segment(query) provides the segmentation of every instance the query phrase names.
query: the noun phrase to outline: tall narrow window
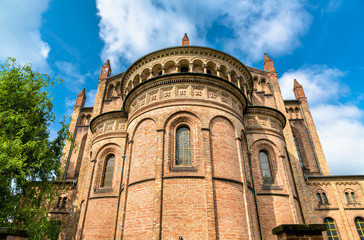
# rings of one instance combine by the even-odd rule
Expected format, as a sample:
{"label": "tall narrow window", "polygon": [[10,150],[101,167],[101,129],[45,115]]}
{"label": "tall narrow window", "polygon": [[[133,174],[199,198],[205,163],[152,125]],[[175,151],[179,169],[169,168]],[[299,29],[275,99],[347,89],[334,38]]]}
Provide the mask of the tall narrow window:
{"label": "tall narrow window", "polygon": [[328,239],[331,240],[339,240],[339,237],[338,232],[336,227],[335,222],[332,218],[325,218],[324,220],[325,226],[326,224]]}
{"label": "tall narrow window", "polygon": [[297,139],[293,133],[293,137],[297,152],[301,166],[302,168],[303,166],[303,164],[300,151],[299,148]]}
{"label": "tall narrow window", "polygon": [[65,208],[66,207],[67,197],[63,197],[62,202],[61,208]]}
{"label": "tall narrow window", "polygon": [[327,196],[325,193],[322,193],[323,203],[327,205],[329,204]]}
{"label": "tall narrow window", "polygon": [[263,179],[264,184],[273,184],[273,179],[270,166],[268,154],[264,151],[260,151],[259,154],[259,155],[261,166],[262,171]]}
{"label": "tall narrow window", "polygon": [[345,192],[345,196],[348,204],[351,204],[352,202],[351,198],[350,197],[348,192]]}
{"label": "tall narrow window", "polygon": [[112,182],[114,169],[115,155],[109,155],[106,161],[105,166],[103,180],[101,186],[102,187],[110,187],[112,186]]}
{"label": "tall narrow window", "polygon": [[354,204],[358,203],[356,202],[355,193],[353,192],[351,192],[351,197]]}
{"label": "tall narrow window", "polygon": [[191,165],[191,136],[190,129],[187,127],[183,126],[178,128],[176,134],[176,165],[187,166]]}
{"label": "tall narrow window", "polygon": [[355,219],[355,223],[360,239],[360,240],[364,240],[364,222],[363,218],[357,217]]}
{"label": "tall narrow window", "polygon": [[323,203],[321,196],[320,192],[319,194],[318,192],[316,195],[319,205],[322,205]]}
{"label": "tall narrow window", "polygon": [[57,203],[56,208],[60,208],[62,199],[62,197],[59,197]]}

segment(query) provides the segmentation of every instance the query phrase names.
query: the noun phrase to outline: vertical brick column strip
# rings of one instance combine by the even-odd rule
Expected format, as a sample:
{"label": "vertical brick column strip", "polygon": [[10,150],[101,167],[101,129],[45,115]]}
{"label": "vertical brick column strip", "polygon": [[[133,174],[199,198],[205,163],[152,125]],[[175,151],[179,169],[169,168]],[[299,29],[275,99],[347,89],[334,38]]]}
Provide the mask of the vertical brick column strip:
{"label": "vertical brick column strip", "polygon": [[206,199],[207,213],[208,235],[208,239],[212,240],[217,239],[216,232],[216,222],[215,209],[214,195],[212,175],[211,151],[210,134],[210,129],[208,128],[202,128],[203,146],[203,159],[205,167],[205,179]]}
{"label": "vertical brick column strip", "polygon": [[162,190],[163,186],[163,158],[164,152],[163,154],[164,146],[164,129],[158,129],[157,132],[157,148],[156,161],[155,180],[154,203],[153,226],[153,240],[157,240],[161,239],[161,227],[162,207],[162,202],[163,194]]}
{"label": "vertical brick column strip", "polygon": [[133,140],[128,141],[128,150],[127,150],[125,167],[124,172],[125,170],[125,176],[123,180],[124,184],[124,187],[123,192],[121,197],[120,216],[120,226],[118,226],[119,232],[118,230],[119,233],[116,238],[116,239],[121,240],[123,239],[124,230],[125,222],[126,209],[128,192],[128,187],[130,175],[130,168],[132,157]]}
{"label": "vertical brick column strip", "polygon": [[255,239],[254,237],[253,222],[251,221],[251,217],[249,211],[249,205],[247,197],[247,184],[246,179],[247,179],[245,175],[246,171],[244,163],[244,154],[242,144],[242,140],[239,136],[238,138],[237,136],[236,141],[238,151],[239,161],[239,166],[241,173],[241,180],[243,183],[243,194],[244,198],[242,204],[244,204],[247,226],[249,239]]}

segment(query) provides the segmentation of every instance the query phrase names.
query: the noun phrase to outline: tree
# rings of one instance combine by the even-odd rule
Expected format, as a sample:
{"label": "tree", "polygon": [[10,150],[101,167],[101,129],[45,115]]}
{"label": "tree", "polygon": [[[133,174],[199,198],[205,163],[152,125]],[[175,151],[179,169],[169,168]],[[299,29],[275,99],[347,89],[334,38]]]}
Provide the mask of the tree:
{"label": "tree", "polygon": [[15,59],[8,59],[0,68],[0,227],[16,227],[33,232],[33,239],[44,239],[54,224],[48,217],[49,203],[52,199],[53,181],[59,170],[64,142],[67,136],[67,126],[62,122],[62,127],[54,140],[50,140],[49,126],[55,120],[51,93],[46,90],[60,79],[53,79],[47,75],[33,71],[30,65],[20,66],[15,64]]}

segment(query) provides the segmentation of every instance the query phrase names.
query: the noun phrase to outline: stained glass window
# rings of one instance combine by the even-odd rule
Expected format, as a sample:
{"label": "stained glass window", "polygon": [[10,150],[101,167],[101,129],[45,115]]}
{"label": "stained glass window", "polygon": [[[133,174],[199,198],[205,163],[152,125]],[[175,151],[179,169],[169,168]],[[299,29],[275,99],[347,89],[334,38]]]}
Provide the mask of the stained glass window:
{"label": "stained glass window", "polygon": [[260,150],[259,155],[261,166],[262,171],[263,179],[264,184],[273,184],[273,180],[270,166],[268,154],[264,151],[261,151]]}
{"label": "stained glass window", "polygon": [[363,218],[358,217],[356,218],[355,219],[355,223],[357,230],[359,234],[360,240],[364,240],[364,222]]}
{"label": "stained glass window", "polygon": [[183,127],[178,128],[176,134],[176,165],[188,166],[191,165],[191,136],[190,129],[187,127],[183,126]]}
{"label": "stained glass window", "polygon": [[324,220],[325,226],[326,224],[328,239],[331,240],[339,240],[339,237],[338,232],[336,228],[335,221],[331,218],[325,218]]}
{"label": "stained glass window", "polygon": [[104,172],[103,181],[101,186],[104,187],[110,187],[112,186],[112,182],[114,169],[115,155],[109,155],[106,161],[105,166]]}

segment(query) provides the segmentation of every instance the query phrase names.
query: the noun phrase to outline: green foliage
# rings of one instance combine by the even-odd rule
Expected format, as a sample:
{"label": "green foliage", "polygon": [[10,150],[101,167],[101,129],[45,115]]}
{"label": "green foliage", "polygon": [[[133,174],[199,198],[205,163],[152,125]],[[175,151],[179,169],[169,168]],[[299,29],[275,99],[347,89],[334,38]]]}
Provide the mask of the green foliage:
{"label": "green foliage", "polygon": [[52,181],[58,173],[64,142],[67,136],[67,125],[62,121],[62,127],[55,139],[51,141],[49,137],[49,126],[54,120],[52,97],[46,89],[54,85],[56,79],[52,79],[48,75],[34,72],[30,65],[21,66],[15,65],[15,59],[8,59],[0,68],[0,204],[0,227],[15,227],[34,232],[34,239],[43,239],[54,224],[48,218],[49,203],[52,199],[53,186]]}

